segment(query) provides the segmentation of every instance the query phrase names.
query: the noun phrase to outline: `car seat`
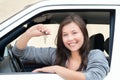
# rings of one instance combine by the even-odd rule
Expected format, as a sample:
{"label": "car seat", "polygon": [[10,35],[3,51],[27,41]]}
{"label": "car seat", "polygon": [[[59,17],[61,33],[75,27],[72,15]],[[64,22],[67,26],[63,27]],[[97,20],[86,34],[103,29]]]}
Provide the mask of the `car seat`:
{"label": "car seat", "polygon": [[99,49],[103,51],[104,51],[104,38],[103,34],[99,33],[95,34],[90,37],[90,48],[93,49]]}
{"label": "car seat", "polygon": [[90,37],[90,48],[93,49],[99,49],[103,51],[105,50],[107,52],[108,56],[106,56],[106,58],[108,61],[110,67],[110,63],[109,52],[109,38],[107,38],[104,42],[104,38],[103,34],[99,33],[95,34]]}

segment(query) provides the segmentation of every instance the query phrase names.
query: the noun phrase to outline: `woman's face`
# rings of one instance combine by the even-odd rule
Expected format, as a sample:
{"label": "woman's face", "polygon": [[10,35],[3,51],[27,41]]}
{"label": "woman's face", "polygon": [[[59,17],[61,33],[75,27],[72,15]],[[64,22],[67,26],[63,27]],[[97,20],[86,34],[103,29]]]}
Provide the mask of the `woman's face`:
{"label": "woman's face", "polygon": [[63,27],[62,32],[62,36],[63,42],[66,48],[68,48],[71,52],[75,52],[79,50],[83,44],[84,40],[83,34],[80,29],[78,25],[76,23],[72,22],[68,24]]}

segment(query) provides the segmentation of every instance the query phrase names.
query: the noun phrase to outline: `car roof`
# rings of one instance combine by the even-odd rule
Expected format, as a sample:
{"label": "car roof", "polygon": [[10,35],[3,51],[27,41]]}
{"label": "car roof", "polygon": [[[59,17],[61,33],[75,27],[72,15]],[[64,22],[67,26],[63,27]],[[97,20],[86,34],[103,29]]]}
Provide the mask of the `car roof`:
{"label": "car roof", "polygon": [[[33,10],[37,8],[39,7],[37,6],[42,7],[47,6],[60,5],[64,5],[62,6],[67,5],[80,5],[87,6],[85,5],[90,6],[120,6],[120,1],[118,0],[113,0],[115,1],[111,0],[112,1],[108,0],[103,0],[105,1],[97,0],[93,1],[95,0],[70,0],[69,2],[66,0],[62,1],[64,0],[42,0],[40,1],[35,3],[25,6],[25,9],[21,10],[25,12],[24,10],[27,9],[28,11],[28,12]],[[0,30],[2,30],[2,27],[6,24],[7,26],[6,22],[3,26],[3,24],[6,20],[2,22],[1,23],[2,26],[0,26]]]}
{"label": "car roof", "polygon": [[[88,4],[93,5],[120,5],[120,1],[118,0],[101,0],[103,1],[99,0],[94,0],[96,1],[92,0],[70,0],[69,2],[66,0],[43,0],[39,2],[45,2],[47,4],[51,4],[49,5],[53,4],[51,5],[55,4],[59,5],[58,4],[87,4],[90,5]],[[63,3],[63,2],[64,2],[65,3]]]}
{"label": "car roof", "polygon": [[[20,19],[25,16],[29,13],[34,11],[35,10],[39,8],[45,7],[56,6],[62,6],[60,5],[65,6],[65,5],[69,6],[74,5],[72,6],[76,5],[89,6],[120,6],[120,1],[116,0],[112,1],[114,0],[108,1],[110,0],[103,0],[105,1],[98,0],[94,1],[88,0],[73,0],[75,1],[71,0],[68,2],[67,0],[61,1],[63,0],[42,0],[42,1],[29,5],[24,9],[12,17],[8,19],[0,24],[0,32],[2,32],[5,28],[10,27],[11,23],[12,24],[19,19]],[[91,21],[95,19],[96,17],[101,17],[101,21],[104,20],[105,20],[105,16],[109,14],[105,13],[105,14],[98,13],[97,12],[97,16],[94,14],[89,14],[90,17],[91,15],[95,18],[93,19],[91,19]],[[1,38],[3,35],[0,35]],[[103,16],[102,18],[101,16]]]}

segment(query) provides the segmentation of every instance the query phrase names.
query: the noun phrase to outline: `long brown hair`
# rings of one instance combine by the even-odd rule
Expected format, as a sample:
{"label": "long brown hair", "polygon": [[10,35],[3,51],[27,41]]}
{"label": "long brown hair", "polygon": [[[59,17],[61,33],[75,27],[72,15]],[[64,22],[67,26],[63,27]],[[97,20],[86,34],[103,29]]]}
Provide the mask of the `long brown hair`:
{"label": "long brown hair", "polygon": [[59,27],[58,32],[56,38],[56,43],[57,41],[56,46],[57,44],[56,57],[55,64],[58,65],[65,66],[67,60],[70,58],[71,54],[70,50],[67,49],[64,44],[62,38],[62,30],[64,26],[72,22],[76,23],[78,25],[82,32],[84,37],[84,42],[82,46],[79,50],[79,53],[82,59],[82,61],[78,70],[86,69],[88,60],[89,46],[89,40],[88,33],[86,28],[86,24],[83,19],[79,16],[75,14],[70,14],[72,15],[67,16],[61,23]]}

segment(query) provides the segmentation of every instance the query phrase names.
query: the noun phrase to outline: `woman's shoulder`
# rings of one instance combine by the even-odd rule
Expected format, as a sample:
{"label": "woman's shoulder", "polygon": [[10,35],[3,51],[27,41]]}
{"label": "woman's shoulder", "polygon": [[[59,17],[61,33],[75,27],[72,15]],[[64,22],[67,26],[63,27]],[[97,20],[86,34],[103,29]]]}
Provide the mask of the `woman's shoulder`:
{"label": "woman's shoulder", "polygon": [[100,59],[101,57],[101,59],[105,58],[105,56],[104,52],[98,49],[92,49],[94,50],[90,50],[88,57],[88,58],[95,59]]}

